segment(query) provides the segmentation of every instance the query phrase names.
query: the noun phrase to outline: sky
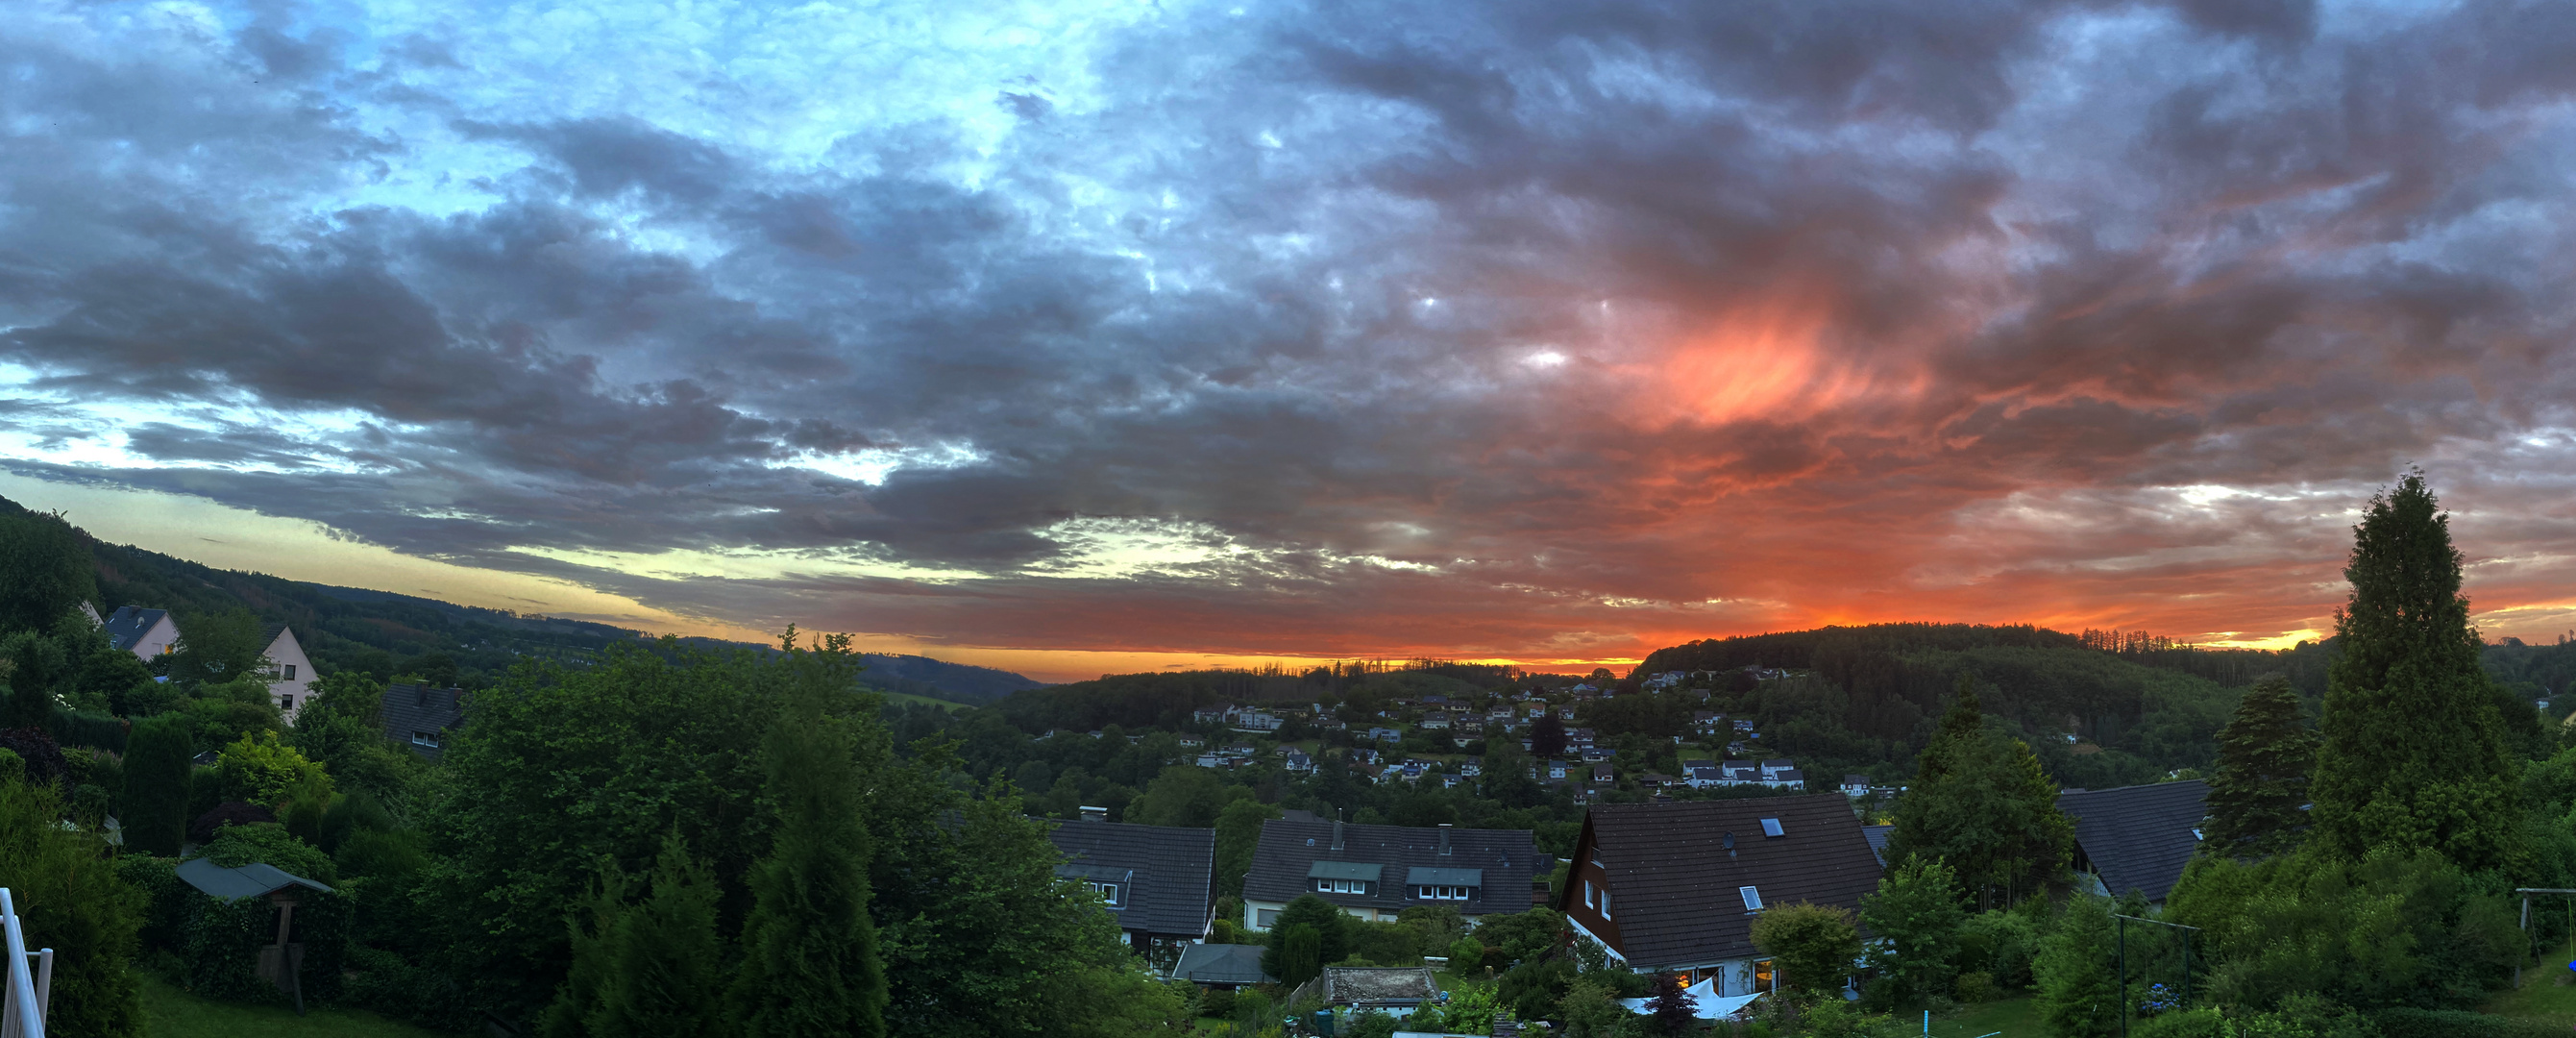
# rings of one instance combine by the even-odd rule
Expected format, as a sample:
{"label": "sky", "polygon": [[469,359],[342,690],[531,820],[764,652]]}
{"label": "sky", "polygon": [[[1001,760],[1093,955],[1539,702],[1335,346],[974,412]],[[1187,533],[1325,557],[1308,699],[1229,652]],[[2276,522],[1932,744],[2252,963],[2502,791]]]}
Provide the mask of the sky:
{"label": "sky", "polygon": [[755,637],[788,624],[1044,678],[1274,660],[1433,656],[1584,670],[1699,637],[1898,619],[2116,627],[2216,644],[2283,645],[2331,630],[2352,523],[2373,492],[2417,466],[2448,505],[2484,633],[2548,641],[2576,627],[2576,61],[2576,5],[2561,3],[1485,0],[1475,3],[227,3],[0,0],[0,494],[119,541],[230,567],[668,631]]}

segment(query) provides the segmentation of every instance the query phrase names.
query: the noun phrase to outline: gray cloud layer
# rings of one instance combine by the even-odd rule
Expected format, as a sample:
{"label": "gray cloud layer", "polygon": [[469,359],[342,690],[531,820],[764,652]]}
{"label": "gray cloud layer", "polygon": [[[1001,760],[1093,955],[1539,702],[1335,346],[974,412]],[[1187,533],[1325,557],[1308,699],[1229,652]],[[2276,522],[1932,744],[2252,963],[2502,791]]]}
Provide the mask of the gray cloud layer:
{"label": "gray cloud layer", "polygon": [[[2402,462],[2423,461],[2470,515],[2485,605],[2561,605],[2576,543],[2566,281],[2576,13],[2564,5],[2468,3],[2432,11],[2188,1],[2169,5],[1959,3],[1311,5],[1248,12],[1185,6],[1093,27],[878,90],[828,72],[847,53],[907,52],[899,18],[860,40],[729,23],[673,104],[651,95],[650,62],[513,21],[411,32],[289,8],[185,24],[138,5],[37,5],[0,32],[0,331],[2,440],[22,471],[182,491],[325,524],[405,552],[565,576],[687,613],[1008,645],[1319,653],[1632,654],[1671,635],[1838,618],[2060,619],[2262,633],[2297,629],[2328,607],[2340,512]],[[777,579],[670,581],[562,561],[573,553],[677,550],[799,558]],[[531,76],[509,43],[570,50],[549,76]],[[812,99],[776,90],[777,62],[812,64]],[[929,582],[888,575],[898,564],[982,576]]]}

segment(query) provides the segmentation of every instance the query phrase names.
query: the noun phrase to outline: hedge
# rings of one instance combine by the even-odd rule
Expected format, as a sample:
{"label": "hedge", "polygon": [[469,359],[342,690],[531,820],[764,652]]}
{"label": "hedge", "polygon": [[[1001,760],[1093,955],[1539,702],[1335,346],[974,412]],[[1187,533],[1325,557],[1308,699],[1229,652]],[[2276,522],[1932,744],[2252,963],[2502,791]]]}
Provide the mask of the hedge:
{"label": "hedge", "polygon": [[46,727],[58,744],[65,746],[85,746],[121,754],[126,750],[127,730],[124,720],[109,714],[75,711],[56,706],[48,717]]}
{"label": "hedge", "polygon": [[2384,1038],[2567,1038],[2567,1026],[2530,1019],[2492,1015],[2460,1010],[2433,1010],[2400,1007],[2380,1010],[2372,1015]]}

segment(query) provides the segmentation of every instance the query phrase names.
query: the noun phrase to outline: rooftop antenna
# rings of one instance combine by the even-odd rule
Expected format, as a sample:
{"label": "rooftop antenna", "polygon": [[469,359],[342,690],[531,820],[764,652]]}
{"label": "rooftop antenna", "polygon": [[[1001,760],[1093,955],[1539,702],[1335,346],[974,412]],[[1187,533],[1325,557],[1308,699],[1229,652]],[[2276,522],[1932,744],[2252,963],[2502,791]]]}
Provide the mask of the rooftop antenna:
{"label": "rooftop antenna", "polygon": [[1735,844],[1735,835],[1730,831],[1723,834],[1722,845],[1727,851],[1730,858],[1736,857]]}

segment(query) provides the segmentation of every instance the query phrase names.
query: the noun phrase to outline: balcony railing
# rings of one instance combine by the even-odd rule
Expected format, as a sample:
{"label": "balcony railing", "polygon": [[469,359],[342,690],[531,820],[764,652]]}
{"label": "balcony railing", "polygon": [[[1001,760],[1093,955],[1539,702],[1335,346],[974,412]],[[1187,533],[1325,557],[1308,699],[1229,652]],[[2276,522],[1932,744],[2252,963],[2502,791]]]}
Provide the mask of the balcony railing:
{"label": "balcony railing", "polygon": [[0,930],[5,930],[7,969],[5,998],[0,998],[0,1010],[5,1010],[5,1017],[0,1017],[0,1038],[43,1038],[53,959],[51,948],[29,953],[10,890],[0,887]]}

